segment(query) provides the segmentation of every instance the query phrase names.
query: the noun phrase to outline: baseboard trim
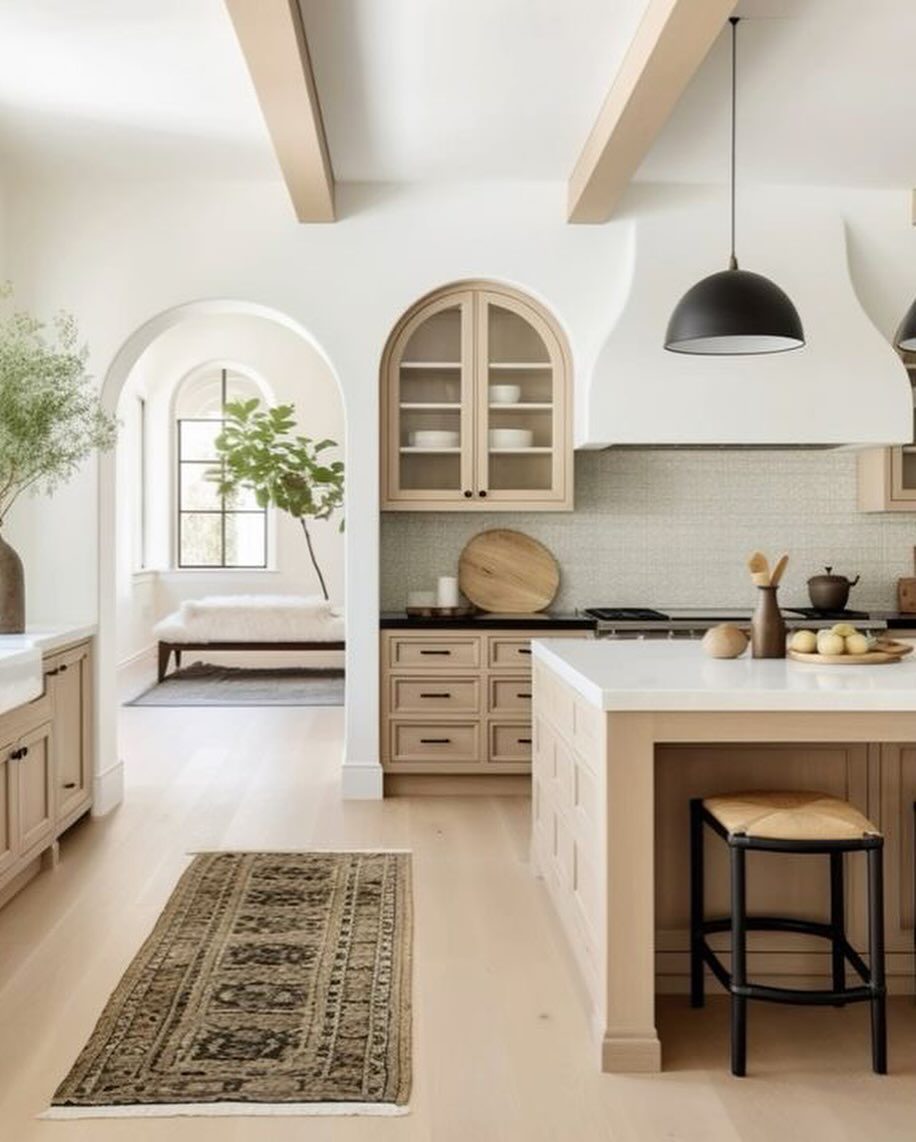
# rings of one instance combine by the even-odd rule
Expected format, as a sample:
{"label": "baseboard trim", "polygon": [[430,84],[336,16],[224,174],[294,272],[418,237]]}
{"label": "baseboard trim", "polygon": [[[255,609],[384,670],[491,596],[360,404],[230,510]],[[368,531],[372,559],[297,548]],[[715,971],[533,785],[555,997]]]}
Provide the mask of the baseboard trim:
{"label": "baseboard trim", "polygon": [[342,796],[344,800],[379,800],[383,798],[383,770],[378,762],[359,762],[346,760],[342,766],[341,777]]}
{"label": "baseboard trim", "polygon": [[120,759],[117,763],[93,778],[93,795],[92,816],[103,816],[119,805],[124,798],[124,768],[123,763]]}
{"label": "baseboard trim", "polygon": [[157,648],[155,643],[150,643],[149,645],[120,661],[117,665],[117,671],[119,675],[124,672],[133,668],[148,660],[150,663],[155,664]]}
{"label": "baseboard trim", "polygon": [[419,774],[389,773],[384,776],[384,796],[518,796],[531,797],[531,777],[527,774],[494,774],[490,775],[446,774]]}

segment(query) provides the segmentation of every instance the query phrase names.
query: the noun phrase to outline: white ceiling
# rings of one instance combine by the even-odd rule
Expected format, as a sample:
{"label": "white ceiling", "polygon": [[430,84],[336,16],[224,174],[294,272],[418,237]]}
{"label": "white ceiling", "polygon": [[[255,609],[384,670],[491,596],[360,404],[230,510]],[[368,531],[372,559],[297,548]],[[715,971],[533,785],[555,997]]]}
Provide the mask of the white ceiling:
{"label": "white ceiling", "polygon": [[[738,176],[749,181],[802,182],[818,185],[916,186],[916,2],[912,0],[741,0],[736,13],[745,17],[738,27]],[[730,47],[726,30],[695,77],[640,169],[637,178],[697,182],[723,182],[728,171]]]}
{"label": "white ceiling", "polygon": [[[648,0],[301,0],[335,173],[339,180],[566,179]],[[26,158],[60,160],[89,169],[153,176],[278,177],[278,167],[223,0],[0,0],[0,156],[8,163]],[[742,0],[738,10],[749,18],[740,26],[739,175],[749,180],[916,186],[916,0]],[[638,173],[642,179],[722,181],[727,173],[728,45],[724,35],[696,77]]]}
{"label": "white ceiling", "polygon": [[566,179],[646,7],[645,0],[300,0],[336,176],[345,180],[383,180]]}
{"label": "white ceiling", "polygon": [[0,152],[8,159],[34,158],[67,161],[87,167],[165,177],[178,171],[190,174],[275,175],[277,168],[247,70],[222,0],[0,0]]}

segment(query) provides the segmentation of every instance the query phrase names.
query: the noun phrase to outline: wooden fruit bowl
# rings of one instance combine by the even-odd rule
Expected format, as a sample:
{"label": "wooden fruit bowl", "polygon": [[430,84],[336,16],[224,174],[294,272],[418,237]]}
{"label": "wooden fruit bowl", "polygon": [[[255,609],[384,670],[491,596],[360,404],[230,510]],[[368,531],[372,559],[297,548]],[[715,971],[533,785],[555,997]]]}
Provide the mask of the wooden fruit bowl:
{"label": "wooden fruit bowl", "polygon": [[807,653],[787,648],[787,656],[796,661],[820,665],[862,665],[898,662],[913,651],[913,645],[888,639],[879,641],[874,649],[862,654],[825,655],[817,653]]}

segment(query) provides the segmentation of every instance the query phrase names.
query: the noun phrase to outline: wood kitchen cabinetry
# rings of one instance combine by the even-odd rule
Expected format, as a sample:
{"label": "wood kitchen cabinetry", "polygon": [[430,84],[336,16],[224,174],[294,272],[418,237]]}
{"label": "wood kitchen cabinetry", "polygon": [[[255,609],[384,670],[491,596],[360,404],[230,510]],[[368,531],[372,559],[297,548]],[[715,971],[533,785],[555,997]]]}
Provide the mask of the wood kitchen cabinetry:
{"label": "wood kitchen cabinetry", "polygon": [[[857,456],[858,506],[861,511],[901,511],[916,512],[916,444],[864,450]],[[908,371],[916,400],[916,352],[899,351]],[[913,438],[916,442],[916,414],[914,414],[914,427]]]}
{"label": "wood kitchen cabinetry", "polygon": [[[399,628],[381,631],[382,758],[388,793],[430,787],[429,780],[413,786],[407,777],[433,777],[445,789],[443,778],[485,778],[490,792],[495,788],[494,777],[519,779],[530,773],[532,742],[531,719],[531,637],[585,637],[589,632],[583,629],[542,630],[490,629],[485,632],[443,629],[414,630]],[[462,782],[451,782],[460,791]]]}
{"label": "wood kitchen cabinetry", "polygon": [[537,302],[509,288],[484,282],[469,282],[443,288],[424,298],[405,315],[390,337],[382,362],[382,510],[570,510],[573,505],[570,356],[560,327]]}
{"label": "wood kitchen cabinetry", "polygon": [[[888,988],[893,992],[911,992],[914,930],[914,802],[916,798],[916,744],[813,742],[662,743],[655,748],[654,783],[655,985],[658,992],[686,993],[689,986],[689,799],[737,789],[817,789],[850,802],[879,826],[885,838],[885,897]],[[563,924],[590,993],[600,1007],[604,985],[599,951],[606,922],[606,873],[607,725],[602,713],[536,663],[537,718],[534,733],[532,854]],[[826,859],[791,854],[749,853],[748,858],[748,909],[752,912],[821,919],[830,915],[830,898]],[[796,933],[754,933],[750,942],[749,971],[758,980],[780,986],[826,987],[832,970],[829,948]],[[846,926],[854,946],[867,947],[867,897],[864,860],[846,858]],[[728,848],[710,834],[705,845],[705,878],[708,915],[726,915],[729,904]],[[728,933],[710,938],[721,953],[728,953]]]}
{"label": "wood kitchen cabinetry", "polygon": [[91,695],[91,642],[84,641],[44,657],[45,690],[39,698],[0,716],[0,903],[4,902],[39,870],[38,858],[53,848],[58,837],[92,806]]}
{"label": "wood kitchen cabinetry", "polygon": [[58,835],[91,807],[92,756],[91,743],[92,690],[91,643],[84,642],[45,658],[44,674],[51,701],[53,717],[56,795],[56,831]]}

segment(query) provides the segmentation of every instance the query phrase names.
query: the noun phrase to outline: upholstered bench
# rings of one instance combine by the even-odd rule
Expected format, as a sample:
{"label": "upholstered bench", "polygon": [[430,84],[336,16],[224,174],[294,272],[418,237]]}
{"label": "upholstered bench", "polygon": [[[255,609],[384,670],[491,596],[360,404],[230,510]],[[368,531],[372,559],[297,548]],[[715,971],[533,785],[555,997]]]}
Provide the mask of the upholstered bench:
{"label": "upholstered bench", "polygon": [[188,650],[221,651],[331,651],[345,649],[343,613],[322,598],[270,595],[250,596],[211,596],[183,602],[180,609],[155,625],[154,632],[158,640],[158,678],[160,682],[165,678],[173,653],[177,669],[181,667],[181,653]]}

